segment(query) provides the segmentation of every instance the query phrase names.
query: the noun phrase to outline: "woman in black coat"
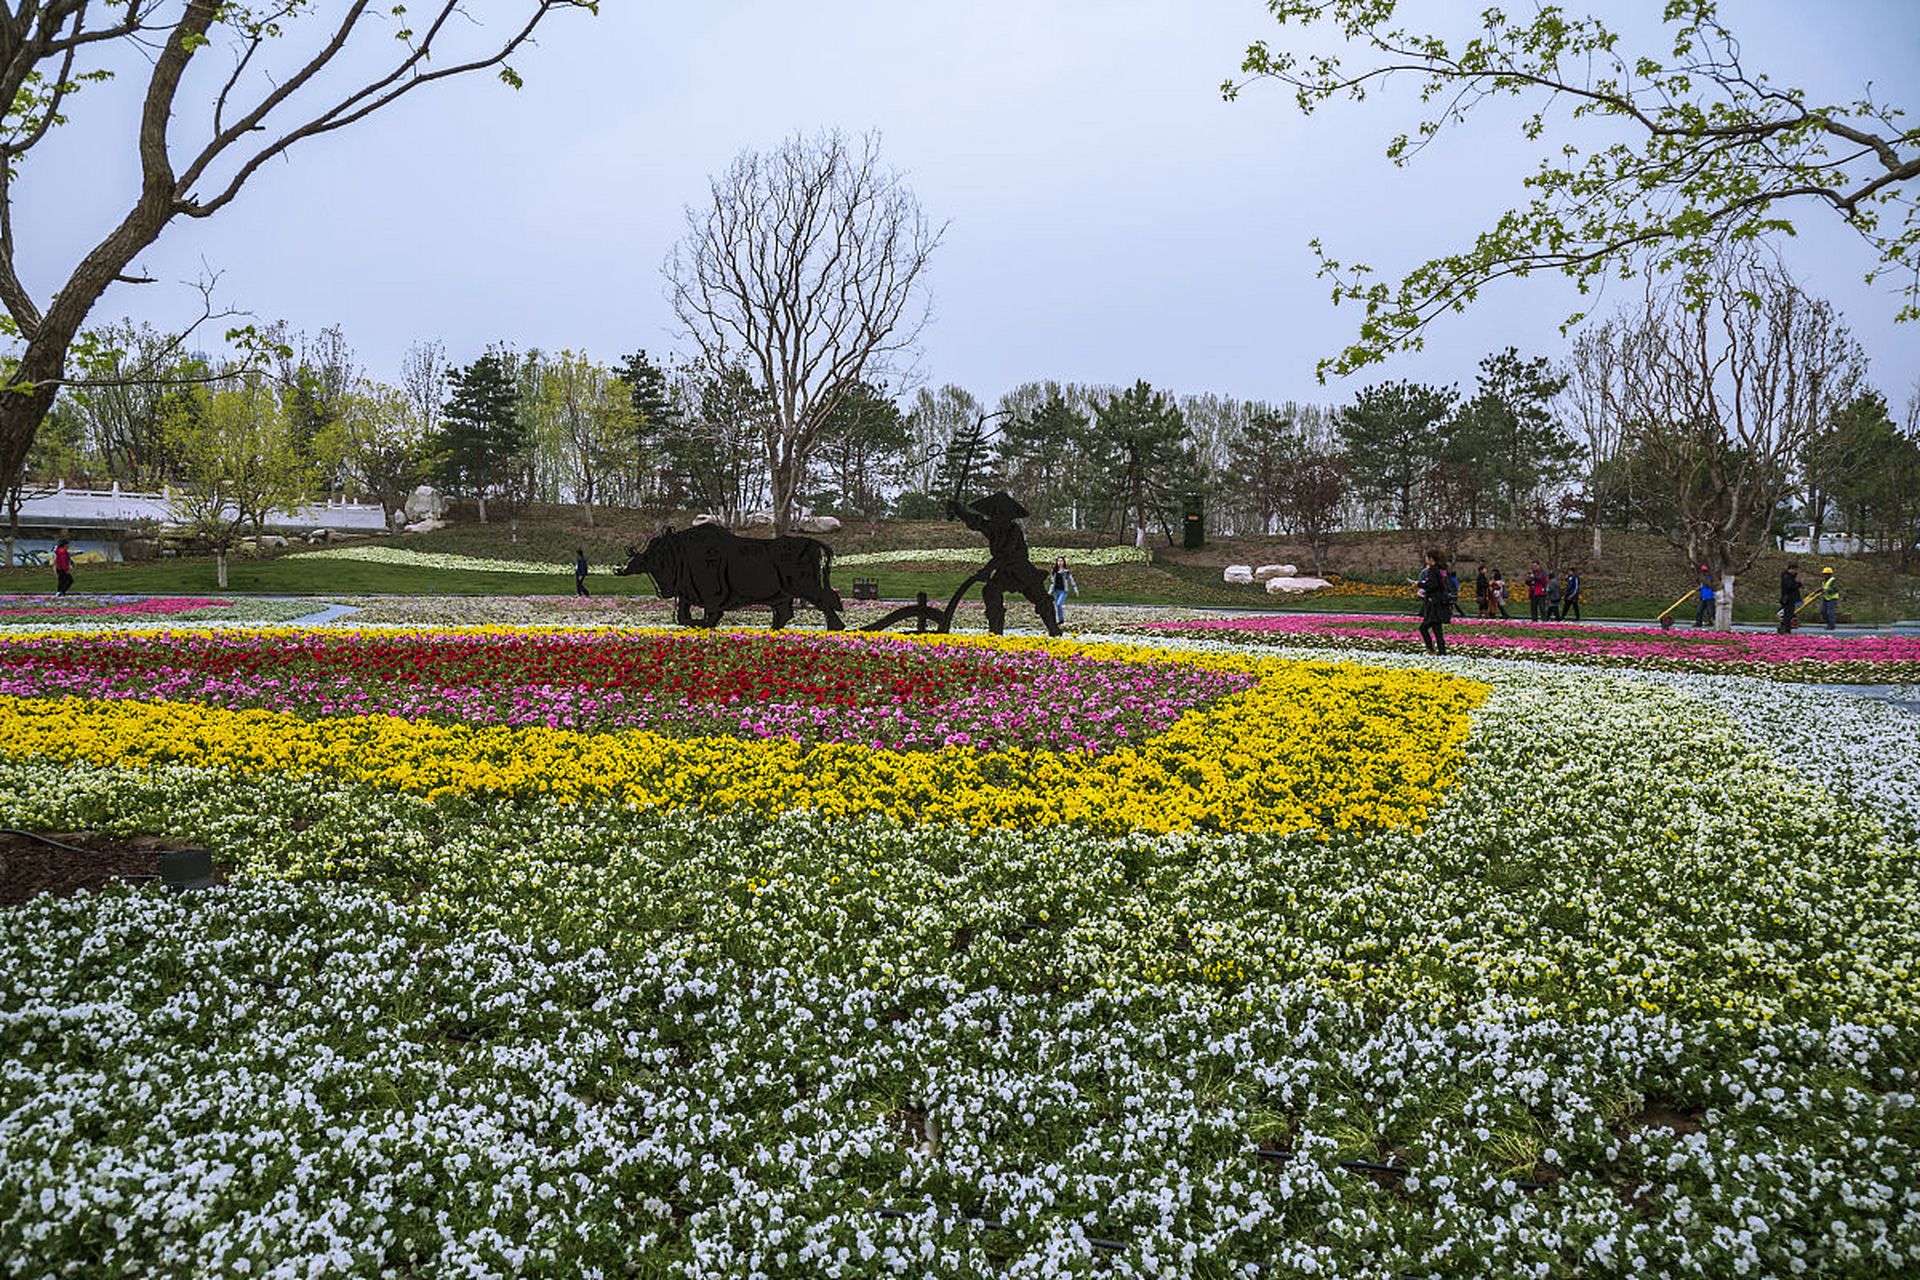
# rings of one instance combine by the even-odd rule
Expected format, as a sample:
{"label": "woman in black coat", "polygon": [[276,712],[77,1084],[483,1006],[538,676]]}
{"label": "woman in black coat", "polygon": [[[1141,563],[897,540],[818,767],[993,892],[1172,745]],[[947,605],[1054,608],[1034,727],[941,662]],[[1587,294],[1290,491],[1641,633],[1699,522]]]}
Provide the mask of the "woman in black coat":
{"label": "woman in black coat", "polygon": [[1444,629],[1451,616],[1454,604],[1450,589],[1446,561],[1439,549],[1429,549],[1426,554],[1426,566],[1420,577],[1417,590],[1421,603],[1419,631],[1428,652],[1443,655],[1447,652]]}

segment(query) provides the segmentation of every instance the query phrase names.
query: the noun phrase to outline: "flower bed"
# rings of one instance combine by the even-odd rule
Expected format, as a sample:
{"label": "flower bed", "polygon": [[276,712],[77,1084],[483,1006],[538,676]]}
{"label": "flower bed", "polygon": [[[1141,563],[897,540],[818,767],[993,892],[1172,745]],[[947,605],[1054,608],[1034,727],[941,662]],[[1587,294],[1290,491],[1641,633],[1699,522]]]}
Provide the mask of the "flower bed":
{"label": "flower bed", "polygon": [[[1111,826],[1060,811],[1004,825],[889,812],[880,797],[796,807],[634,807],[623,795],[490,786],[427,789],[378,772],[387,743],[324,757],[299,733],[382,719],[406,732],[567,733],[613,742],[657,729],[564,730],[222,705],[184,685],[165,703],[39,691],[8,702],[83,713],[35,745],[0,727],[0,824],[55,830],[143,830],[208,844],[234,867],[235,885],[197,895],[121,889],[0,912],[0,1266],[4,1274],[925,1275],[1225,1275],[1882,1276],[1920,1267],[1920,1004],[1918,815],[1920,734],[1902,713],[1823,698],[1781,717],[1777,685],[1696,675],[1628,675],[1492,661],[1468,683],[1412,658],[1295,662],[1199,640],[1158,647],[918,641],[910,659],[818,636],[820,664],[955,659],[935,704],[954,705],[1003,659],[1160,664],[1258,682],[1194,704],[1169,727],[1077,759],[1091,767],[1210,724],[1108,789],[1135,795]],[[1449,775],[1417,819],[1235,830],[1154,821],[1171,788],[1283,766],[1318,790],[1358,787],[1371,734],[1409,743],[1369,779],[1379,801],[1423,784],[1404,772],[1450,753]],[[159,670],[165,648],[30,639],[42,672]],[[141,707],[176,718],[171,752],[118,752],[83,719]],[[477,687],[504,644],[599,645],[606,638],[540,633],[410,640],[472,655],[463,689]],[[268,717],[250,762],[222,755],[229,718]],[[747,739],[702,729],[679,743],[802,750],[798,739]],[[899,760],[986,760],[999,748],[880,752]],[[416,753],[421,767],[504,767],[520,741],[485,761]],[[1208,718],[1255,705],[1296,732]],[[1422,742],[1478,702],[1463,742]],[[535,651],[510,672],[587,670]],[[794,639],[725,633],[690,640],[722,647]],[[251,655],[194,639],[182,653]]]}
{"label": "flower bed", "polygon": [[13,595],[0,597],[0,623],[34,622],[41,624],[66,620],[172,618],[216,615],[233,607],[229,600],[179,597],[78,596]]}
{"label": "flower bed", "polygon": [[1444,787],[1479,690],[1468,681],[1220,657],[1176,657],[1123,647],[834,635],[511,633],[402,638],[289,632],[244,638],[190,634],[80,642],[56,636],[0,647],[0,752],[104,762],[194,760],[251,773],[310,767],[426,793],[484,791],[570,799],[609,794],[641,807],[799,807],[1018,826],[1080,821],[1108,829],[1349,827],[1415,821]]}
{"label": "flower bed", "polygon": [[[1462,619],[1447,627],[1449,649],[1593,665],[1744,674],[1791,680],[1892,683],[1920,680],[1920,636],[1845,636],[1680,630],[1668,632],[1647,628]],[[1146,624],[1150,630],[1281,644],[1398,652],[1422,651],[1415,618],[1373,615],[1310,615],[1294,614]]]}
{"label": "flower bed", "polygon": [[[881,564],[913,563],[982,562],[988,553],[982,545],[960,547],[912,548],[836,555],[834,565],[851,567]],[[1127,545],[1092,548],[1040,546],[1030,548],[1029,557],[1034,563],[1050,567],[1056,558],[1065,558],[1071,567],[1095,567],[1150,562],[1151,556],[1149,549]]]}

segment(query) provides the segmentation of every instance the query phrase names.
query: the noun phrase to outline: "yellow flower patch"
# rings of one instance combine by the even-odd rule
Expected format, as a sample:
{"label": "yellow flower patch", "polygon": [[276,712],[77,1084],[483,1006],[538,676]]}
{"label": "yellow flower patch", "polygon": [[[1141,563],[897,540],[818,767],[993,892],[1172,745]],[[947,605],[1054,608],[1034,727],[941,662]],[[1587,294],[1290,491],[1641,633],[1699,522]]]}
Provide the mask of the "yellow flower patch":
{"label": "yellow flower patch", "polygon": [[597,734],[564,729],[442,724],[379,716],[313,718],[265,710],[225,710],[184,702],[0,697],[0,755],[137,767],[176,762],[248,773],[312,771],[418,794],[496,793],[571,802],[612,797],[637,808],[812,809],[829,815],[881,812],[899,819],[1019,828],[1072,824],[1102,831],[1377,829],[1418,823],[1451,785],[1485,684],[1437,673],[1234,655],[1178,653],[1129,645],[951,637],[926,642],[1033,648],[1119,661],[1175,661],[1255,674],[1255,686],[1192,712],[1145,742],[1096,756],[1039,750],[890,751],[849,744],[803,745],[782,739],[686,738],[639,729]]}

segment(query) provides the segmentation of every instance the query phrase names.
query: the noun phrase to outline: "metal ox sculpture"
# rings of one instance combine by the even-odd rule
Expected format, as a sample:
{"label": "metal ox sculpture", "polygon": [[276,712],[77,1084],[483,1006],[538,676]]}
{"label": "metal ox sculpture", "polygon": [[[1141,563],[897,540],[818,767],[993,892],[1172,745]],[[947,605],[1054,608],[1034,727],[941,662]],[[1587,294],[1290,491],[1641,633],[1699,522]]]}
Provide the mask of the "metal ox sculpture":
{"label": "metal ox sculpture", "polygon": [[830,582],[832,551],[825,543],[808,537],[789,536],[766,539],[741,538],[720,525],[708,523],[677,532],[670,529],[652,538],[642,551],[629,547],[629,563],[615,572],[620,575],[645,574],[653,578],[659,596],[676,600],[676,620],[682,625],[694,625],[693,609],[697,604],[703,612],[699,625],[714,628],[726,611],[754,605],[771,605],[773,627],[780,630],[793,616],[796,598],[822,610],[830,630],[841,630],[843,601]]}

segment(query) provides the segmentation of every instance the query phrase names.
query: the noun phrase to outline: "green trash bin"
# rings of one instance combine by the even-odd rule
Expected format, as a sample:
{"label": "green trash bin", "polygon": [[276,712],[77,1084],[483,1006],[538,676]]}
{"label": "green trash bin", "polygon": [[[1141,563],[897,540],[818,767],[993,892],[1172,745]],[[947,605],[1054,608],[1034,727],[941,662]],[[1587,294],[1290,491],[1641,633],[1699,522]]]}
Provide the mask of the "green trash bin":
{"label": "green trash bin", "polygon": [[1205,543],[1204,512],[1202,494],[1187,494],[1184,503],[1183,526],[1183,547],[1190,550],[1202,548]]}

